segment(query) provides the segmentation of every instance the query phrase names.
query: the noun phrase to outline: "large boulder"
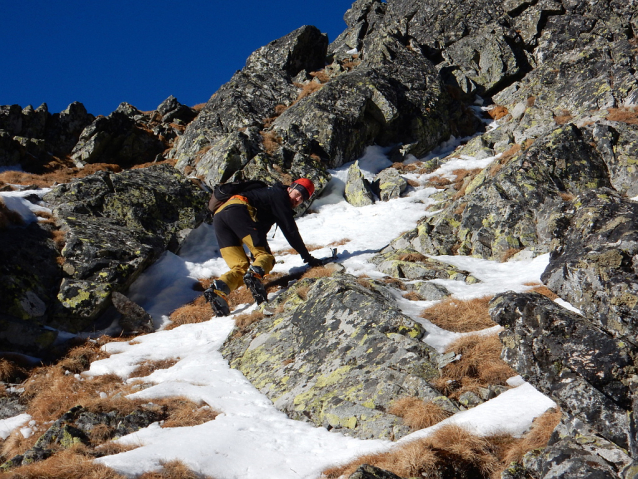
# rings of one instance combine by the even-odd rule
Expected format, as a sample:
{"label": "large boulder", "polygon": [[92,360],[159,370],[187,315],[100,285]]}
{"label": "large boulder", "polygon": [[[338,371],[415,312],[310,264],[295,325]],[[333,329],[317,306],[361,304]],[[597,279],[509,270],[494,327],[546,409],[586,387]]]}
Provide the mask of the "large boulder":
{"label": "large boulder", "polygon": [[62,251],[64,277],[57,297],[59,302],[53,322],[64,330],[77,331],[86,328],[110,305],[110,294],[114,291],[124,291],[146,267],[150,265],[164,250],[176,251],[186,232],[197,226],[205,214],[208,194],[167,164],[131,170],[116,174],[101,172],[57,187],[45,196],[66,236],[66,243]]}
{"label": "large boulder", "polygon": [[502,357],[530,383],[556,401],[562,410],[572,416],[577,417],[601,436],[629,453],[635,458],[638,451],[635,434],[634,389],[638,386],[635,361],[638,356],[638,348],[630,342],[619,341],[591,321],[562,307],[538,293],[515,294],[510,292],[498,295],[491,301],[490,312],[492,319],[505,328],[500,334],[504,347]]}
{"label": "large boulder", "polygon": [[622,197],[612,190],[597,190],[585,193],[572,202],[573,211],[564,218],[564,227],[557,231],[549,264],[542,276],[543,282],[564,299],[578,308],[601,327],[619,337],[628,336],[633,338],[638,331],[638,203]]}
{"label": "large boulder", "polygon": [[361,207],[374,204],[374,197],[369,182],[365,178],[358,164],[358,161],[354,161],[356,162],[349,167],[345,187],[344,196],[347,202],[356,207]]}
{"label": "large boulder", "polygon": [[429,381],[438,376],[436,351],[421,341],[424,331],[420,325],[400,312],[391,299],[391,294],[359,283],[353,276],[336,275],[332,277],[301,280],[277,299],[273,307],[281,306],[282,312],[274,316],[267,316],[244,333],[231,334],[221,350],[232,367],[238,369],[263,393],[271,399],[276,407],[295,419],[303,420],[359,438],[377,438],[398,439],[410,431],[397,417],[386,412],[392,401],[401,396],[415,396],[426,399],[442,395],[430,386]]}

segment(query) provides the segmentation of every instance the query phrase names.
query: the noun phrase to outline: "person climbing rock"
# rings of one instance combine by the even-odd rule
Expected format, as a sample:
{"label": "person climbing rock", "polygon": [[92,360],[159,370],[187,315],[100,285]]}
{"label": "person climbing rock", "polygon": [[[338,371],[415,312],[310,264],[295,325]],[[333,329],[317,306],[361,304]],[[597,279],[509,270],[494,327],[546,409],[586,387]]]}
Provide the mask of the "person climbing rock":
{"label": "person climbing rock", "polygon": [[[274,223],[280,228],[291,247],[298,251],[304,262],[312,266],[322,265],[322,261],[312,256],[309,252],[299,232],[294,219],[294,209],[311,197],[314,192],[314,184],[308,178],[299,178],[288,187],[280,183],[267,187],[252,189],[233,196],[216,210],[214,216],[214,228],[221,254],[230,270],[212,283],[204,294],[217,316],[226,316],[230,314],[227,296],[244,282],[259,305],[267,300],[267,293],[262,283],[261,279],[272,270],[275,260],[267,241],[267,234]],[[242,245],[247,246],[253,258],[251,265]]]}

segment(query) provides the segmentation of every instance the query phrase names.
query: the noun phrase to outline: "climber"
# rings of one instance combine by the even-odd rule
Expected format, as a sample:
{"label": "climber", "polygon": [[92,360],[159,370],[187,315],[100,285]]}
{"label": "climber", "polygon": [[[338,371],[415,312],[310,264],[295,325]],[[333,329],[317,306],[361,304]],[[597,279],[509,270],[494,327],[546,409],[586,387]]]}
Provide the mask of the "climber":
{"label": "climber", "polygon": [[[258,304],[267,301],[267,291],[260,280],[274,267],[275,259],[270,250],[267,240],[267,234],[274,223],[280,228],[291,247],[298,251],[304,262],[312,266],[322,265],[322,261],[312,256],[303,242],[294,219],[294,209],[311,197],[314,192],[314,184],[308,178],[300,178],[287,187],[280,183],[267,187],[255,189],[233,196],[215,211],[214,220],[215,232],[222,257],[231,270],[212,283],[204,294],[217,316],[229,316],[228,296],[232,290],[237,289],[243,280]],[[253,257],[253,262],[251,266],[242,244],[247,246]]]}

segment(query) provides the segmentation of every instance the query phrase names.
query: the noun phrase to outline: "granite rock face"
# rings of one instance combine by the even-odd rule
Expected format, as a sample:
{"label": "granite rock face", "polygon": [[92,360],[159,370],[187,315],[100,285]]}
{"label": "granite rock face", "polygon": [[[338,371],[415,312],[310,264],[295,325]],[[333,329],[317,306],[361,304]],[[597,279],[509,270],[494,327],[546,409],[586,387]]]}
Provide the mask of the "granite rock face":
{"label": "granite rock face", "polygon": [[585,193],[572,201],[569,214],[564,217],[565,227],[557,231],[549,264],[542,277],[543,281],[563,298],[581,310],[585,316],[592,319],[596,324],[620,338],[626,338],[635,344],[638,315],[638,203],[627,199],[610,189],[600,189]]}
{"label": "granite rock face", "polygon": [[359,438],[378,438],[397,439],[410,432],[397,416],[385,412],[397,395],[416,396],[428,400],[442,395],[427,382],[438,376],[437,363],[438,353],[420,340],[424,333],[422,326],[400,312],[378,286],[365,287],[349,275],[335,275],[327,278],[302,280],[277,299],[274,307],[283,306],[283,313],[264,318],[243,335],[231,334],[222,349],[223,355],[229,360],[231,367],[238,369],[281,410],[293,418],[306,421]]}
{"label": "granite rock face", "polygon": [[565,309],[541,295],[534,293],[517,294],[506,293],[497,296],[492,300],[490,312],[493,320],[506,329],[500,334],[504,347],[502,357],[527,380],[540,390],[556,400],[561,408],[571,415],[579,418],[604,438],[625,450],[636,451],[636,446],[631,417],[633,395],[636,385],[636,360],[638,349],[630,343],[616,340],[613,336],[585,318]]}

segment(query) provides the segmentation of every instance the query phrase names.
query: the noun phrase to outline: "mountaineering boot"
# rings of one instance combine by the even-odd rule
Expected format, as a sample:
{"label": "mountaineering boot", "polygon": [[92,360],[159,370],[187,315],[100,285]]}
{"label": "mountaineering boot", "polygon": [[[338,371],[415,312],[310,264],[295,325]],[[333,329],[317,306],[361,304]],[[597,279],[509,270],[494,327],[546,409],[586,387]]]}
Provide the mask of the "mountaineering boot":
{"label": "mountaineering boot", "polygon": [[260,280],[265,274],[264,270],[258,266],[251,265],[243,278],[246,285],[257,303],[260,304],[267,301],[267,292]]}
{"label": "mountaineering boot", "polygon": [[217,317],[227,316],[230,315],[230,311],[227,300],[230,289],[222,280],[214,280],[209,288],[203,292],[207,302],[209,302]]}

